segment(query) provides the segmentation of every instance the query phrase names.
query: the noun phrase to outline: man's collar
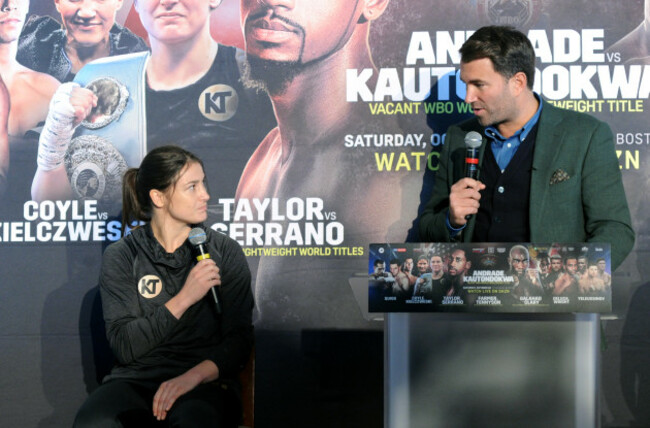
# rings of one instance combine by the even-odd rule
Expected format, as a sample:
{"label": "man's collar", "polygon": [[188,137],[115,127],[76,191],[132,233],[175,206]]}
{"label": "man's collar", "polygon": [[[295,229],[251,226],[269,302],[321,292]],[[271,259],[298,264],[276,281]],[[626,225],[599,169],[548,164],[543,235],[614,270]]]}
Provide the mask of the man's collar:
{"label": "man's collar", "polygon": [[[540,96],[537,93],[533,92],[533,94],[538,102],[538,108],[535,113],[523,127],[513,134],[510,138],[518,137],[520,141],[524,141],[532,129],[537,123],[541,114],[543,103]],[[495,141],[506,141],[508,138],[503,137],[501,133],[497,129],[495,126],[489,126],[485,128],[484,132],[487,137]]]}

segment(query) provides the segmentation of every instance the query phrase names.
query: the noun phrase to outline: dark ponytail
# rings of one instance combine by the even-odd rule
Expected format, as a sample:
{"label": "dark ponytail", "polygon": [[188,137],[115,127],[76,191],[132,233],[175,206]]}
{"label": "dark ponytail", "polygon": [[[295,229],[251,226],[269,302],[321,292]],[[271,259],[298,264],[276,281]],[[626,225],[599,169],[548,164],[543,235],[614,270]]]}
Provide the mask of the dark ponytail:
{"label": "dark ponytail", "polygon": [[140,167],[128,169],[123,178],[122,189],[123,206],[122,211],[122,233],[137,221],[150,221],[152,213],[152,202],[149,195],[151,190],[165,191],[175,184],[184,168],[189,162],[198,162],[203,168],[203,163],[197,156],[186,150],[177,146],[168,145],[156,148],[150,151],[142,161]]}

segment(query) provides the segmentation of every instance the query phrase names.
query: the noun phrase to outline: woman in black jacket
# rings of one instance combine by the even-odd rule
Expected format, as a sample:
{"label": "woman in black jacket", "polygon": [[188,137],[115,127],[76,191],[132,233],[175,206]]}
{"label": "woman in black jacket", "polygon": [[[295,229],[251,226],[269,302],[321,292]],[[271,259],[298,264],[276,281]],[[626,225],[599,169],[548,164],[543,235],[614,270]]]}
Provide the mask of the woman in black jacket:
{"label": "woman in black jacket", "polygon": [[[98,389],[89,396],[77,415],[74,427],[141,426],[149,421],[167,421],[169,426],[214,427],[236,426],[241,416],[237,375],[248,359],[253,344],[252,310],[254,305],[250,284],[250,273],[244,254],[236,241],[202,226],[203,257],[196,257],[194,245],[187,240],[207,218],[207,203],[209,199],[202,162],[194,155],[177,146],[164,146],[153,150],[144,158],[140,167],[128,169],[123,181],[123,229],[137,222],[144,223],[105,250],[100,277],[100,290],[108,340],[118,362]],[[218,310],[214,300],[217,295],[221,306]]]}

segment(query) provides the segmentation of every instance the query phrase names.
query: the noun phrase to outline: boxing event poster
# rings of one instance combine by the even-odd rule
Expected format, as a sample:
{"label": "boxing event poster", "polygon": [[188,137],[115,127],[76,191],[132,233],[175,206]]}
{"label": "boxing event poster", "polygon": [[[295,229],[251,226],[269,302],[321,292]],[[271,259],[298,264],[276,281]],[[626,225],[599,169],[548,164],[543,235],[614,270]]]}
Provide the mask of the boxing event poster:
{"label": "boxing event poster", "polygon": [[610,244],[559,244],[543,245],[524,243],[441,243],[434,244],[408,243],[404,244],[370,244],[369,251],[368,303],[370,312],[437,312],[548,313],[593,312],[606,313],[611,311],[611,289]]}
{"label": "boxing event poster", "polygon": [[[211,193],[209,226],[240,242],[253,271],[256,303],[256,330],[300,336],[304,330],[382,330],[382,324],[365,320],[350,288],[351,277],[367,274],[370,242],[418,242],[416,221],[418,210],[435,184],[438,157],[448,125],[472,116],[471,109],[463,102],[464,86],[459,80],[459,47],[480,25],[513,25],[528,34],[537,51],[536,92],[557,106],[591,114],[610,124],[637,237],[636,248],[612,276],[611,305],[616,320],[606,327],[612,343],[619,343],[624,323],[635,319],[627,312],[648,276],[649,227],[645,214],[648,210],[648,114],[645,110],[650,89],[646,32],[650,12],[642,0],[615,2],[600,0],[472,0],[460,3],[440,0],[386,0],[368,16],[351,21],[357,1],[314,2],[295,0],[288,25],[303,37],[304,55],[292,63],[247,74],[238,65],[230,83],[211,82],[193,99],[206,115],[227,129],[232,118],[249,117],[237,126],[241,137],[228,139],[224,145],[194,144],[184,138],[196,134],[196,127],[176,110],[162,109],[158,121],[175,129],[174,142],[198,152],[205,162]],[[101,188],[96,169],[81,170],[74,178],[80,192],[73,199],[32,201],[39,129],[27,135],[11,138],[9,187],[0,204],[0,321],[4,327],[0,355],[6,375],[0,377],[1,413],[16,425],[70,425],[71,416],[100,379],[93,329],[102,329],[96,287],[103,249],[120,238],[119,205],[107,205],[92,196]],[[127,127],[124,136],[138,141],[133,153],[119,153],[117,140],[98,134],[89,119],[82,140],[90,138],[90,152],[71,145],[69,157],[84,165],[84,153],[107,160],[108,172],[134,165],[150,146]],[[210,14],[212,38],[247,51],[242,7],[261,2],[225,0]],[[635,417],[632,402],[616,376],[603,380],[613,397],[605,419],[621,423]],[[118,104],[107,116],[111,126],[145,105],[138,89],[118,98]],[[148,41],[148,35],[130,0],[123,1],[116,20]],[[273,99],[263,91],[238,89],[247,76],[285,90]],[[50,16],[61,21],[54,2],[31,1],[30,15]],[[122,68],[106,74],[122,94],[127,83]],[[256,349],[259,357],[276,352],[268,341]],[[604,370],[618,371],[617,356],[604,362]],[[29,403],[28,413],[6,403]],[[137,128],[145,125],[135,115],[129,116]],[[284,412],[278,399],[276,414]],[[42,385],[37,391],[25,385]],[[353,38],[364,43],[345,43]]]}

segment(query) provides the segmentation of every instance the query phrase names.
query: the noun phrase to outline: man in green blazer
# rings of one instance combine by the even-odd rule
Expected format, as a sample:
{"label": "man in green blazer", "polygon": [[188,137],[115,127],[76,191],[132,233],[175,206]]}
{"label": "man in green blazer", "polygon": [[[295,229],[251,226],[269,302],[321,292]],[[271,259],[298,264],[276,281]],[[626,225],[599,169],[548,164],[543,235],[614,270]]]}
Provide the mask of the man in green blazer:
{"label": "man in green blazer", "polygon": [[[503,242],[574,243],[578,242],[611,243],[612,270],[618,267],[633,247],[634,236],[611,131],[608,125],[586,114],[560,109],[543,101],[533,90],[535,55],[532,45],[524,34],[509,27],[490,26],[479,29],[461,47],[461,79],[468,85],[465,101],[472,105],[475,118],[449,128],[441,154],[433,195],[420,216],[420,239],[424,241]],[[472,131],[478,132],[482,138],[479,153],[479,175],[477,180],[465,177],[465,136]]]}

